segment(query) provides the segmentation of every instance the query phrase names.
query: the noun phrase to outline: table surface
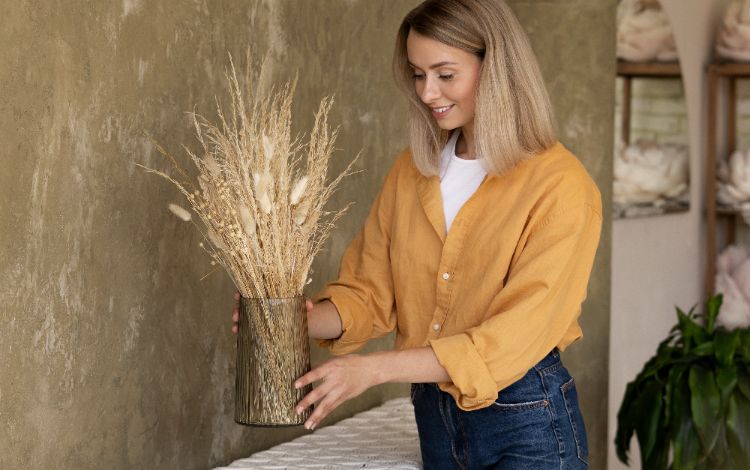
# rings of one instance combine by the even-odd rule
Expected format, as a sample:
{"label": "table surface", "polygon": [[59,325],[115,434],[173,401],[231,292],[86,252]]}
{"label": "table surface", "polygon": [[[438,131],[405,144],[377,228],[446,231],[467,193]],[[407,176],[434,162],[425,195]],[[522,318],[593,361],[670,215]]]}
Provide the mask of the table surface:
{"label": "table surface", "polygon": [[218,467],[213,470],[236,469],[288,469],[350,469],[354,468],[379,469],[422,469],[418,435],[412,403],[408,397],[394,399],[374,408],[357,414],[332,425],[320,428],[313,432],[242,459],[237,460],[225,467]]}

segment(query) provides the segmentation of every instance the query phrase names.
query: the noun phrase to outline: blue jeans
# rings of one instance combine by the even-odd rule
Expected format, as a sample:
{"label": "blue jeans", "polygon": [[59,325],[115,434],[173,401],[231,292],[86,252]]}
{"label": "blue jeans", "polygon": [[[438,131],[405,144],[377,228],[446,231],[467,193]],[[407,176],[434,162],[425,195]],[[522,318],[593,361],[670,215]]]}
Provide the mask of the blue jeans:
{"label": "blue jeans", "polygon": [[496,401],[488,407],[472,411],[460,410],[452,397],[431,383],[412,384],[411,396],[418,428],[422,458],[425,470],[445,469],[560,470],[588,469],[588,448],[584,423],[579,407],[575,384],[571,376],[560,360],[559,351],[555,348],[523,377],[500,392]]}

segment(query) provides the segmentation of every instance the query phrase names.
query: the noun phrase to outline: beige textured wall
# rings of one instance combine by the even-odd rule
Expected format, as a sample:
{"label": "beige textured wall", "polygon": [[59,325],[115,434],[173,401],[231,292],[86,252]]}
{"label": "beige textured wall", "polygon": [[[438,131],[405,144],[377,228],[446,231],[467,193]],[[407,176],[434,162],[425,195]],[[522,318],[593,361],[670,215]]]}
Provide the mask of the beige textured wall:
{"label": "beige textured wall", "polygon": [[[227,49],[239,57],[248,43],[272,50],[276,79],[301,70],[294,119],[299,131],[308,127],[319,97],[332,92],[338,97],[331,120],[342,125],[334,172],[361,148],[364,172],[350,178],[334,203],[357,201],[316,263],[311,293],[336,273],[340,254],[359,227],[395,153],[406,144],[403,124],[404,104],[393,86],[389,67],[395,28],[403,15],[416,1],[328,0],[229,0],[88,2],[81,0],[21,0],[5,5],[0,34],[0,104],[0,300],[0,468],[204,468],[223,463],[301,434],[303,429],[252,429],[233,424],[233,339],[227,327],[233,287],[223,274],[198,282],[209,263],[197,248],[197,234],[164,211],[166,203],[180,200],[173,188],[134,167],[136,161],[152,166],[163,163],[142,133],[148,131],[174,152],[192,137],[184,112],[193,108],[211,117],[213,95],[223,91],[222,73]],[[613,56],[614,0],[511,1],[533,37],[560,121],[562,140],[586,163],[609,204]],[[578,380],[597,469],[603,456],[605,426],[609,295],[609,229],[607,224],[584,312],[585,340],[565,355]],[[329,422],[406,392],[407,385],[381,387],[342,407]],[[369,347],[378,350],[391,344],[387,339]],[[325,353],[314,351],[314,362],[325,360]]]}

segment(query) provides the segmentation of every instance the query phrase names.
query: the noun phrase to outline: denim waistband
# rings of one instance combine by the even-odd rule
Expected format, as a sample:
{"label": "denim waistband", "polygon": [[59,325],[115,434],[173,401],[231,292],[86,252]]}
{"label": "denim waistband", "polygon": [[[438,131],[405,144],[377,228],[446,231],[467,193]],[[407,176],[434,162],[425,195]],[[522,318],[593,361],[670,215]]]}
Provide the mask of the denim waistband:
{"label": "denim waistband", "polygon": [[556,347],[543,358],[543,359],[536,364],[533,368],[540,372],[542,375],[553,372],[561,367],[562,363],[561,362],[559,349]]}
{"label": "denim waistband", "polygon": [[[555,347],[540,361],[535,365],[532,368],[538,371],[541,375],[545,375],[557,371],[562,365],[559,348]],[[412,383],[412,389],[422,386],[431,386],[439,390],[437,383]]]}

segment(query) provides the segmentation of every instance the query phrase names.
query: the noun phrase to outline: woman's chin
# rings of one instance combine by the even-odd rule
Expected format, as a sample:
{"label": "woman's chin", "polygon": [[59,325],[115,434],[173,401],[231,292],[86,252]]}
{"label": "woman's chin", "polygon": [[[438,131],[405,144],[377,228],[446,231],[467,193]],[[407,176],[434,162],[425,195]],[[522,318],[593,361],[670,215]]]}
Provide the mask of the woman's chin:
{"label": "woman's chin", "polygon": [[440,120],[436,120],[439,127],[443,130],[448,131],[452,131],[456,129],[461,126],[459,126],[454,124],[442,122]]}

